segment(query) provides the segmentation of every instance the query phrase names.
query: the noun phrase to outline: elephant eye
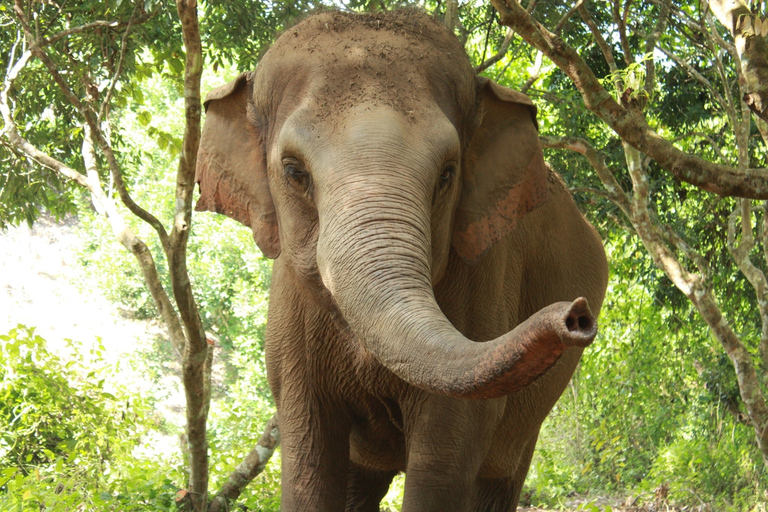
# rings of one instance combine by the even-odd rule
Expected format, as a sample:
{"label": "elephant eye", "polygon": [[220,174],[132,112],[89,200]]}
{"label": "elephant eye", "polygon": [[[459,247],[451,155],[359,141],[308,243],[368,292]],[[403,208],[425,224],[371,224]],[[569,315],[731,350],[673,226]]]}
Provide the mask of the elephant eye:
{"label": "elephant eye", "polygon": [[284,174],[291,185],[302,192],[308,190],[310,183],[310,176],[308,172],[302,168],[298,162],[290,161],[288,162],[284,162]]}
{"label": "elephant eye", "polygon": [[441,188],[449,184],[456,171],[456,168],[454,164],[449,164],[444,167],[442,172],[439,178],[439,184]]}

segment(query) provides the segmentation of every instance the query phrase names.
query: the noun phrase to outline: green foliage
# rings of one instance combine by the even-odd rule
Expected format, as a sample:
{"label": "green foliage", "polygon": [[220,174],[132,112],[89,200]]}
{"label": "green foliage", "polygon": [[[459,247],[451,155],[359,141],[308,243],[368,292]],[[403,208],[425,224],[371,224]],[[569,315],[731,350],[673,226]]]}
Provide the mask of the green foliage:
{"label": "green foliage", "polygon": [[239,71],[249,71],[255,68],[259,58],[268,48],[279,32],[311,11],[323,8],[324,4],[321,0],[308,0],[265,2],[261,0],[239,0],[235,1],[209,0],[203,4],[203,12],[201,16],[201,34],[204,45],[208,47],[207,57],[215,71],[233,62]]}
{"label": "green foliage", "polygon": [[4,426],[0,434],[0,509],[11,511],[44,510],[65,512],[83,507],[89,510],[173,510],[176,486],[170,478],[179,478],[164,460],[143,460],[133,457],[134,450],[142,445],[142,438],[154,425],[147,400],[113,383],[114,370],[103,361],[103,347],[99,346],[84,354],[82,344],[68,341],[69,355],[65,360],[48,349],[45,340],[34,334],[34,329],[20,326],[0,337],[0,422]]}
{"label": "green foliage", "polygon": [[768,482],[768,475],[754,441],[752,427],[736,422],[741,404],[733,368],[688,304],[671,301],[659,302],[658,288],[665,286],[658,271],[645,270],[638,275],[624,265],[633,265],[633,243],[619,244],[608,245],[614,273],[601,314],[599,338],[585,352],[579,369],[570,386],[545,423],[527,484],[534,504],[560,505],[573,493],[607,493],[619,496],[635,493],[652,495],[654,489],[665,482],[670,483],[670,501],[698,505],[697,499],[712,504],[716,510],[751,510]]}
{"label": "green foliage", "polygon": [[[69,86],[75,95],[98,108],[100,98],[105,96],[121,62],[124,72],[115,85],[112,100],[118,106],[132,93],[130,78],[136,74],[147,73],[147,65],[140,54],[148,47],[159,55],[169,51],[180,53],[181,46],[180,33],[169,6],[164,3],[146,23],[133,25],[123,53],[123,30],[101,29],[78,32],[50,44],[46,50],[58,72],[69,80]],[[13,112],[21,134],[37,147],[75,169],[81,169],[82,118],[40,61],[34,59],[23,71],[10,92],[11,99],[20,107]],[[32,222],[44,209],[59,216],[75,211],[73,187],[56,174],[20,154],[3,140],[0,146],[0,158],[5,172],[0,180],[0,228],[23,221]],[[27,17],[35,19],[36,28],[41,37],[49,37],[64,30],[97,20],[127,20],[141,15],[144,2],[98,2],[90,0],[81,0],[58,5],[46,2],[24,2]],[[24,49],[20,39],[23,33],[10,9],[0,9],[0,25],[4,27],[0,34],[0,69],[7,70]]]}

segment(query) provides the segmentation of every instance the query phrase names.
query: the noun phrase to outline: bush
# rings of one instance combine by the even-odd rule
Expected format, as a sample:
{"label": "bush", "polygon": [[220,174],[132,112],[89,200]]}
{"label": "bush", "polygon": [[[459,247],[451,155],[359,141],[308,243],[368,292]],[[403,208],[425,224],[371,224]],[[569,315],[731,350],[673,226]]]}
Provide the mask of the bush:
{"label": "bush", "polygon": [[154,428],[150,404],[143,398],[111,383],[113,372],[104,362],[100,345],[92,351],[87,366],[81,344],[68,341],[73,358],[65,360],[48,350],[45,340],[34,334],[34,328],[19,326],[0,338],[0,424],[5,425],[0,436],[0,510],[25,510],[68,511],[80,508],[90,510],[173,510],[176,488],[173,479],[180,480],[180,474],[167,460],[140,460],[132,454],[142,443],[142,438]]}

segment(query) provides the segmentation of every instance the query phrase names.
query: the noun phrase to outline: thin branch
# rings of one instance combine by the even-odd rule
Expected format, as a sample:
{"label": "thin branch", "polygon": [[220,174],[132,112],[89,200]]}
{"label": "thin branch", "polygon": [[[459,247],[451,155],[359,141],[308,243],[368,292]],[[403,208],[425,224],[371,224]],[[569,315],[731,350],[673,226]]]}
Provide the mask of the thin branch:
{"label": "thin branch", "polygon": [[699,252],[694,250],[671,226],[663,225],[656,219],[657,223],[662,226],[667,242],[676,248],[687,258],[695,264],[705,282],[709,280],[710,271],[708,263],[705,259]]}
{"label": "thin branch", "polygon": [[543,62],[543,54],[537,50],[534,65],[530,72],[530,76],[519,90],[526,95],[532,85],[540,78],[541,70]]}
{"label": "thin branch", "polygon": [[582,4],[578,9],[580,15],[590,30],[594,40],[603,54],[605,60],[608,65],[613,77],[617,92],[617,94],[621,94],[623,87],[621,82],[618,77],[618,67],[617,65],[611,49],[603,37],[592,17],[585,5]]}
{"label": "thin branch", "polygon": [[646,72],[645,89],[649,98],[652,97],[655,89],[656,81],[655,61],[653,58],[654,51],[662,34],[664,33],[669,18],[670,8],[668,0],[664,0],[661,4],[659,16],[652,32],[646,37],[645,52],[647,57],[645,61]]}
{"label": "thin branch", "polygon": [[[762,322],[762,331],[760,347],[760,354],[764,364],[768,366],[768,280],[764,272],[757,267],[750,259],[750,254],[755,245],[755,241],[752,231],[751,219],[753,210],[758,210],[763,208],[752,208],[749,200],[743,199],[738,201],[736,206],[729,216],[727,245],[730,253],[741,271],[751,284],[755,292]],[[741,242],[737,244],[736,239],[736,223],[741,218]]]}
{"label": "thin branch", "polygon": [[659,47],[659,50],[667,56],[671,60],[688,73],[688,75],[697,80],[700,84],[704,86],[719,104],[724,105],[724,106],[729,104],[724,99],[710,81],[699,72],[686,60],[684,60],[674,53],[663,47]]}
{"label": "thin branch", "polygon": [[629,65],[633,63],[632,53],[630,49],[626,31],[627,25],[627,17],[631,0],[625,0],[623,15],[620,11],[620,5],[619,0],[613,0],[612,7],[612,15],[614,23],[617,25],[620,43],[624,57],[625,64]]}
{"label": "thin branch", "polygon": [[228,510],[231,503],[238,498],[246,486],[263,471],[280,442],[277,416],[273,416],[267,423],[263,433],[256,445],[246,457],[229,476],[228,481],[223,485],[221,490],[209,506],[208,512],[220,512]]}
{"label": "thin branch", "polygon": [[597,174],[607,191],[606,197],[616,204],[628,218],[630,216],[630,208],[628,198],[626,193],[606,165],[604,155],[596,150],[589,142],[584,139],[573,137],[562,137],[540,136],[541,146],[556,149],[566,149],[584,155],[595,170]]}
{"label": "thin branch", "polygon": [[133,19],[140,4],[137,4],[132,13],[123,35],[118,63],[115,73],[110,83],[98,114],[97,118],[97,122],[101,122],[104,117],[119,78],[123,70],[124,59],[127,47],[128,36],[131,30]]}
{"label": "thin branch", "polygon": [[509,48],[515,32],[511,29],[508,29],[502,44],[496,53],[474,68],[475,73],[477,74],[482,72],[503,58],[506,54]]}
{"label": "thin branch", "polygon": [[[540,78],[543,61],[543,55],[541,51],[537,51],[533,67],[529,77],[520,89],[521,92],[526,93],[535,82]],[[565,25],[584,2],[586,0],[578,0],[573,7],[566,12],[557,24],[554,30],[554,34],[559,35]],[[530,13],[530,8],[528,10]]]}
{"label": "thin branch", "polygon": [[722,152],[721,148],[711,135],[710,133],[706,132],[690,132],[674,138],[672,142],[676,142],[693,137],[697,137],[706,140],[713,149],[717,154],[720,159],[725,161],[727,159]]}
{"label": "thin branch", "polygon": [[40,47],[44,47],[52,44],[62,39],[72,35],[88,31],[97,28],[117,28],[128,27],[132,24],[140,24],[145,22],[151,18],[155,14],[143,12],[143,7],[141,15],[134,20],[133,17],[128,22],[122,21],[114,21],[100,20],[92,22],[79,26],[67,29],[47,38],[43,38],[37,42]]}
{"label": "thin branch", "polygon": [[[578,0],[566,13],[559,21],[554,29],[553,34],[559,35],[566,24],[577,10],[581,7],[585,0]],[[530,12],[530,8],[528,11]]]}

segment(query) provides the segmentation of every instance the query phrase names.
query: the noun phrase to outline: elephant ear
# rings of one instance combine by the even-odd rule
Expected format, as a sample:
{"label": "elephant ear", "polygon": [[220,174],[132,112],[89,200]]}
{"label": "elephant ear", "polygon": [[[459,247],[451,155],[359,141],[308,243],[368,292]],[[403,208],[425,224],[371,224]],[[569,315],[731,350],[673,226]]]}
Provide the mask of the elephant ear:
{"label": "elephant ear", "polygon": [[211,211],[224,214],[251,228],[256,243],[265,256],[275,259],[280,253],[277,218],[267,179],[266,153],[261,129],[249,117],[253,87],[251,74],[244,73],[232,82],[211,91],[204,102],[206,117],[199,147],[196,172],[196,181],[200,187],[201,195],[195,207],[197,211]]}
{"label": "elephant ear", "polygon": [[536,120],[536,107],[526,95],[499,85],[485,78],[478,77],[478,86],[480,123],[465,155],[462,177],[462,195],[456,211],[451,244],[462,259],[471,264],[476,263],[489,248],[512,230],[519,219],[548,199],[547,174],[538,137],[538,128]]}

